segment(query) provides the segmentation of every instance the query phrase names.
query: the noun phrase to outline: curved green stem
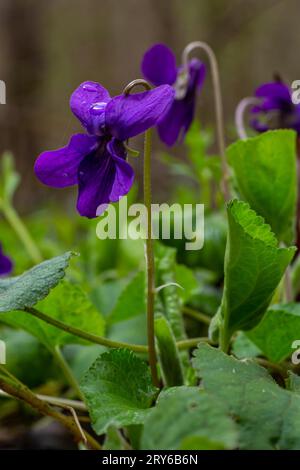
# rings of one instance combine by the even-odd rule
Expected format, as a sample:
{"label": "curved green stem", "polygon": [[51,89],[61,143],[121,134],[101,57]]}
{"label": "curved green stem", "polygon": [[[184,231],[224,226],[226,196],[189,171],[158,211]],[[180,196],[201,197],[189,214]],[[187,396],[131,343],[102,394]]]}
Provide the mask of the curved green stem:
{"label": "curved green stem", "polygon": [[176,343],[179,350],[182,350],[189,349],[197,347],[199,343],[203,342],[207,343],[212,344],[212,343],[209,338],[203,337],[200,337],[196,338],[190,338],[185,340],[179,341]]}
{"label": "curved green stem", "polygon": [[197,48],[202,50],[207,54],[210,64],[212,77],[214,96],[218,144],[221,159],[222,169],[222,188],[225,201],[230,200],[229,171],[226,158],[225,147],[226,149],[225,138],[223,110],[221,87],[218,64],[215,54],[211,47],[206,42],[196,41],[187,45],[183,52],[182,59],[184,68],[188,74],[189,66],[189,56],[192,51]]}
{"label": "curved green stem", "polygon": [[32,238],[26,227],[13,207],[4,203],[1,207],[3,214],[8,222],[14,230],[17,235],[23,244],[29,255],[34,263],[38,264],[43,261],[43,259],[39,250]]}
{"label": "curved green stem", "polygon": [[261,358],[260,359],[259,357],[254,359],[257,363],[266,368],[278,373],[284,377],[286,377],[287,373],[287,372],[285,369],[285,368],[278,364],[268,361],[267,359]]}
{"label": "curved green stem", "polygon": [[5,376],[5,380],[8,379],[11,383],[19,385],[23,385],[14,375],[9,372],[5,366],[0,364],[0,376],[3,375]]}
{"label": "curved green stem", "polygon": [[63,355],[59,346],[57,346],[51,350],[56,360],[64,374],[68,382],[75,392],[79,399],[80,398],[84,402],[84,398],[82,393],[79,387],[79,385],[70,368]]}
{"label": "curved green stem", "polygon": [[131,344],[123,342],[114,341],[94,334],[85,332],[75,327],[66,324],[34,308],[26,308],[26,312],[44,321],[49,324],[69,333],[86,340],[92,343],[114,348],[126,348],[139,353],[147,353],[148,351],[147,346]]}
{"label": "curved green stem", "polygon": [[210,325],[211,319],[209,316],[201,312],[199,312],[187,306],[184,306],[182,311],[185,315],[195,319],[199,321],[200,322],[207,324],[205,325]]}
{"label": "curved green stem", "polygon": [[[33,308],[27,308],[25,311],[30,314],[51,325],[57,328],[67,332],[83,339],[92,343],[102,345],[107,347],[116,348],[126,348],[134,352],[141,353],[148,353],[148,347],[143,345],[139,345],[122,342],[113,341],[106,338],[89,333],[83,331],[75,327],[66,324]],[[181,350],[192,348],[202,341],[209,342],[208,338],[200,338],[192,338],[185,340],[177,342],[177,347]]]}

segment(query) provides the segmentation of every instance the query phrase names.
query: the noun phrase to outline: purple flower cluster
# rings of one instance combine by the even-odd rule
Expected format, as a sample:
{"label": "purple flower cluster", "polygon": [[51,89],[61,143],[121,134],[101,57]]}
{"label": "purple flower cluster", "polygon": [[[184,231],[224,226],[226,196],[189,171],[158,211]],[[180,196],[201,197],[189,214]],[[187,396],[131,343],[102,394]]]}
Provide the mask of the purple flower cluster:
{"label": "purple flower cluster", "polygon": [[71,109],[87,133],[73,135],[67,146],[53,151],[45,151],[36,159],[35,172],[40,181],[46,185],[58,188],[78,185],[77,209],[80,215],[90,218],[94,218],[103,213],[110,202],[116,202],[130,191],[134,178],[134,171],[127,161],[127,140],[144,132],[151,127],[157,126],[161,140],[170,146],[186,134],[193,120],[197,93],[201,89],[206,73],[205,66],[197,59],[190,60],[185,67],[176,67],[175,57],[171,50],[162,44],[157,44],[145,53],[142,63],[142,73],[156,88],[146,92],[129,95],[125,94],[112,98],[104,87],[95,82],[88,81],[81,84],[73,93],[70,100]]}
{"label": "purple flower cluster", "polygon": [[13,268],[13,264],[10,258],[4,254],[2,248],[1,243],[0,245],[0,276],[4,276],[10,274]]}
{"label": "purple flower cluster", "polygon": [[300,105],[295,105],[292,101],[292,94],[290,88],[282,82],[278,81],[276,82],[266,83],[257,88],[255,93],[255,97],[258,98],[258,104],[252,107],[250,111],[251,115],[251,119],[250,124],[253,129],[261,133],[273,129],[286,128],[295,130],[299,135],[300,131]]}
{"label": "purple flower cluster", "polygon": [[177,140],[181,137],[183,138],[192,123],[194,116],[197,92],[201,90],[205,78],[206,70],[205,66],[199,59],[193,59],[189,61],[188,70],[188,76],[185,78],[186,72],[183,67],[176,67],[176,59],[173,53],[169,48],[162,44],[156,44],[147,51],[144,55],[141,68],[144,77],[154,85],[157,86],[164,84],[172,85],[175,89],[175,93],[172,104],[168,111],[158,125],[158,132],[162,141],[169,146],[174,145]]}
{"label": "purple flower cluster", "polygon": [[35,162],[35,172],[40,181],[49,186],[61,188],[78,184],[78,192],[77,209],[80,214],[89,218],[93,218],[101,214],[110,202],[115,202],[128,193],[133,183],[134,177],[133,169],[126,160],[127,155],[125,143],[128,139],[144,132],[148,129],[158,124],[172,105],[175,93],[173,88],[166,84],[149,91],[128,95],[122,95],[111,98],[107,90],[98,83],[88,81],[81,84],[73,93],[70,100],[71,109],[86,130],[86,134],[76,134],[72,136],[67,146],[57,150],[43,152]]}

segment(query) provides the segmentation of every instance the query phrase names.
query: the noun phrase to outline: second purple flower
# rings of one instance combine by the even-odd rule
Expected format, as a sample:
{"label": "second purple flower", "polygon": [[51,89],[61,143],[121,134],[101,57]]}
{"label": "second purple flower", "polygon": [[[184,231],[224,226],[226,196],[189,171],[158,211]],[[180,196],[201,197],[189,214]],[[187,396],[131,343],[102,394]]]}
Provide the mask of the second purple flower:
{"label": "second purple flower", "polygon": [[173,53],[169,48],[162,44],[156,44],[147,51],[144,56],[141,67],[144,77],[149,81],[156,86],[164,84],[168,84],[173,86],[175,90],[172,106],[158,125],[158,132],[162,141],[169,146],[174,145],[179,138],[184,136],[188,130],[194,118],[196,99],[197,93],[201,90],[206,74],[206,69],[204,64],[198,59],[189,60],[188,77],[184,77],[185,73],[183,67],[176,67],[176,59]]}

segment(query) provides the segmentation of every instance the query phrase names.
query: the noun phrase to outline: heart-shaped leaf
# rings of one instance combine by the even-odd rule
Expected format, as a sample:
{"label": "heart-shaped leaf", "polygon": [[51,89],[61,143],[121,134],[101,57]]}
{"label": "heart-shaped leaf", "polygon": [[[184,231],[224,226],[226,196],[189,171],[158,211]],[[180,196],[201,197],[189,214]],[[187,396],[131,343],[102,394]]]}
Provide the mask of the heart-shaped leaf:
{"label": "heart-shaped leaf", "polygon": [[225,276],[224,289],[220,314],[221,339],[225,350],[232,333],[238,330],[247,330],[252,328],[259,322],[267,308],[286,268],[294,255],[295,248],[278,248],[275,236],[271,231],[270,226],[265,224],[263,218],[258,216],[245,202],[235,200],[228,203],[228,236],[225,259]]}
{"label": "heart-shaped leaf", "polygon": [[102,434],[111,426],[119,427],[130,425],[142,424],[157,393],[157,389],[152,385],[150,372],[146,363],[137,357],[130,351],[126,349],[113,349],[106,353],[101,354],[84,376],[80,385],[83,393],[85,397],[92,421],[93,427],[97,434]]}
{"label": "heart-shaped leaf", "polygon": [[295,347],[293,350],[293,344],[295,340],[299,340],[300,345],[300,304],[296,303],[273,305],[265,314],[259,324],[252,330],[247,332],[247,335],[253,343],[255,343],[266,356],[268,358],[274,362],[280,362],[290,356],[295,351]]}
{"label": "heart-shaped leaf", "polygon": [[227,150],[228,160],[233,167],[239,192],[242,198],[249,203],[252,209],[265,218],[266,222],[270,224],[280,241],[284,241],[289,244],[294,240],[295,219],[296,213],[297,185],[296,152],[296,133],[291,130],[277,130],[264,133],[256,137],[245,140],[241,140],[231,145]]}
{"label": "heart-shaped leaf", "polygon": [[237,437],[237,433],[233,422],[218,401],[203,391],[196,387],[187,387],[183,386],[171,388],[161,393],[156,406],[152,408],[145,422],[144,427],[141,444],[143,449],[166,450],[172,450],[195,449],[199,450],[216,449],[228,449],[232,448],[236,445]]}
{"label": "heart-shaped leaf", "polygon": [[205,391],[216,398],[219,403],[226,407],[231,416],[235,418],[239,428],[239,448],[250,450],[281,450],[300,450],[300,398],[299,394],[280,388],[264,368],[251,361],[240,361],[223,353],[218,349],[213,348],[205,344],[200,344],[196,351],[193,363],[198,375],[201,379]]}

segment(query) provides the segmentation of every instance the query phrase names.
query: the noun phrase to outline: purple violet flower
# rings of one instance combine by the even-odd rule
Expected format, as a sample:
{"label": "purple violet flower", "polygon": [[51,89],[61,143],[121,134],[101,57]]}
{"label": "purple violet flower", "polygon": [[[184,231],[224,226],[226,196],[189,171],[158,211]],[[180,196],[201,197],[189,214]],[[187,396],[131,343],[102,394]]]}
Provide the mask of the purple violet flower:
{"label": "purple violet flower", "polygon": [[34,169],[39,180],[46,185],[58,188],[62,188],[78,184],[78,191],[77,210],[83,217],[94,218],[102,213],[110,202],[115,202],[128,193],[133,183],[134,177],[133,169],[126,160],[127,154],[125,143],[128,139],[144,132],[148,129],[156,125],[168,110],[173,101],[174,91],[168,84],[149,91],[128,95],[121,95],[111,98],[107,90],[96,82],[87,81],[81,84],[73,93],[70,100],[70,108],[86,130],[87,134],[76,134],[72,136],[67,146],[57,150],[44,152],[37,158]]}
{"label": "purple violet flower", "polygon": [[191,59],[189,62],[189,74],[186,78],[183,67],[176,67],[176,59],[173,53],[169,48],[162,44],[156,44],[147,51],[144,55],[141,67],[144,77],[154,85],[157,86],[164,84],[168,84],[173,86],[176,92],[174,96],[172,105],[164,117],[157,126],[159,135],[162,141],[169,146],[173,146],[179,137],[183,138],[192,123],[194,116],[197,92],[201,89],[205,78],[206,70],[205,66],[199,59]]}
{"label": "purple violet flower", "polygon": [[285,84],[279,81],[264,84],[257,88],[254,96],[259,99],[259,103],[253,107],[250,111],[252,118],[250,122],[251,127],[258,132],[264,132],[269,130],[282,128],[293,129],[299,134],[300,132],[300,105],[293,104],[292,99],[292,94],[290,88]]}
{"label": "purple violet flower", "polygon": [[0,276],[4,276],[10,274],[13,268],[13,264],[11,260],[8,256],[4,255],[1,244],[0,245]]}

